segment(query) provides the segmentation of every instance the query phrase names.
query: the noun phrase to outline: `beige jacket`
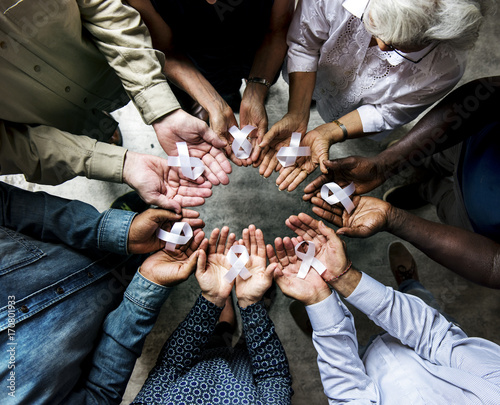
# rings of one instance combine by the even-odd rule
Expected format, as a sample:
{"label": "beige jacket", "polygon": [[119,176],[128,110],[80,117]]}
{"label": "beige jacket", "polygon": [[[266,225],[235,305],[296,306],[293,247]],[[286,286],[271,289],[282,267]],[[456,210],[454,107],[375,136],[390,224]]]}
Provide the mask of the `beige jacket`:
{"label": "beige jacket", "polygon": [[82,175],[96,179],[121,182],[123,162],[126,150],[95,141],[107,137],[114,128],[113,121],[101,112],[112,111],[124,105],[132,99],[147,124],[178,108],[179,104],[170,89],[162,72],[164,55],[152,49],[149,34],[138,13],[118,0],[0,0],[0,147],[0,174],[24,173],[28,181],[57,184],[75,176]]}

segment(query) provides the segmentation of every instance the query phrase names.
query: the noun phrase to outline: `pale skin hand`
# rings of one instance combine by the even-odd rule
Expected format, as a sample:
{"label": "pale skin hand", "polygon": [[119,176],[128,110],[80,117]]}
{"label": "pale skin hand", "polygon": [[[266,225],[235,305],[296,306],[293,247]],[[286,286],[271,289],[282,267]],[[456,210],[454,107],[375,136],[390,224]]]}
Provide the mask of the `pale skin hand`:
{"label": "pale skin hand", "polygon": [[200,178],[195,182],[185,180],[179,178],[178,171],[168,166],[167,160],[156,156],[127,151],[125,158],[123,170],[123,182],[136,190],[145,202],[156,205],[163,208],[173,210],[178,213],[180,212],[182,207],[203,205],[205,198],[210,197],[212,193],[211,189],[212,185],[208,182]]}
{"label": "pale skin hand", "polygon": [[[330,289],[320,275],[312,269],[303,280],[297,277],[301,263],[295,253],[293,241],[286,236],[284,239],[276,237],[275,244],[276,253],[271,245],[267,245],[267,254],[271,263],[277,265],[274,274],[274,279],[284,294],[300,301],[306,305],[311,305],[326,299],[331,293]],[[295,240],[296,245],[299,240]]]}
{"label": "pale skin hand", "polygon": [[156,236],[156,232],[160,227],[164,228],[171,225],[175,222],[181,221],[186,222],[194,229],[201,228],[205,225],[203,220],[199,219],[199,213],[195,211],[186,209],[182,209],[182,215],[174,213],[170,211],[161,209],[149,209],[134,217],[130,226],[127,244],[129,254],[141,254],[153,252],[164,248],[165,242],[161,240]]}
{"label": "pale skin hand", "polygon": [[304,193],[303,200],[308,201],[314,196],[319,197],[321,188],[325,183],[332,182],[336,182],[339,186],[344,187],[348,186],[352,182],[354,182],[356,194],[364,194],[373,190],[384,183],[389,174],[378,162],[377,158],[369,158],[358,156],[352,156],[345,158],[325,161],[324,164],[329,173],[319,176],[304,188]]}
{"label": "pale skin hand", "polygon": [[345,244],[336,234],[332,229],[325,226],[323,222],[317,221],[305,213],[301,213],[297,216],[290,216],[285,222],[287,226],[306,241],[311,241],[315,244],[316,250],[315,258],[325,265],[327,269],[322,275],[323,279],[329,280],[343,272],[348,266],[348,261],[345,252]]}
{"label": "pale skin hand", "polygon": [[230,268],[230,266],[226,256],[232,246],[235,242],[236,238],[233,233],[229,234],[229,227],[223,227],[222,230],[216,229],[213,230],[207,243],[208,251],[206,267],[198,269],[196,276],[201,289],[203,297],[219,307],[224,307],[226,301],[234,285],[234,281],[229,283],[223,278]]}
{"label": "pale skin hand", "polygon": [[227,141],[218,137],[208,126],[206,123],[188,114],[182,110],[178,109],[152,124],[154,128],[161,146],[169,156],[178,156],[176,142],[186,142],[188,145],[190,156],[200,158],[206,166],[204,175],[208,181],[214,185],[222,184],[226,185],[230,182],[227,174],[231,173],[231,166],[224,153],[220,148],[227,146]]}
{"label": "pale skin hand", "polygon": [[277,264],[272,264],[266,268],[266,248],[262,231],[251,224],[248,228],[243,230],[242,237],[238,244],[245,246],[249,254],[250,258],[245,266],[253,276],[245,280],[238,276],[236,279],[236,294],[240,308],[244,308],[260,301],[265,293],[271,286],[273,278],[273,273]]}
{"label": "pale skin hand", "polygon": [[174,251],[169,251],[161,250],[147,258],[142,265],[139,270],[142,275],[149,280],[157,284],[169,287],[172,287],[186,280],[194,271],[198,267],[204,266],[205,254],[203,250],[206,244],[204,241],[204,233],[201,231],[196,233],[191,242],[178,248]]}
{"label": "pale skin hand", "polygon": [[316,207],[313,208],[313,212],[320,217],[333,224],[341,228],[337,230],[337,235],[345,235],[351,237],[365,238],[387,229],[392,208],[390,204],[379,199],[371,197],[358,197],[353,198],[353,202],[356,208],[351,214],[337,206],[331,206],[319,197],[313,197],[311,201]]}

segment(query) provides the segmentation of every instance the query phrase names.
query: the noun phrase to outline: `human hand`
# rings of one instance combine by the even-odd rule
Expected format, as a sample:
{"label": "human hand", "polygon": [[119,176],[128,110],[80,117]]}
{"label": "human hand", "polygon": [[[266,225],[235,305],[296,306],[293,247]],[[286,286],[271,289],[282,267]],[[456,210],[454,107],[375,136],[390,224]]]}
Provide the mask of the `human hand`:
{"label": "human hand", "polygon": [[152,124],[157,136],[160,144],[166,153],[173,156],[177,156],[177,142],[185,142],[188,144],[190,156],[200,158],[206,166],[204,176],[208,181],[214,185],[223,184],[228,184],[229,180],[227,174],[231,173],[231,166],[224,153],[220,148],[225,148],[228,144],[227,140],[219,138],[212,129],[209,128],[205,122],[194,117],[188,114],[182,110],[178,109]]}
{"label": "human hand", "polygon": [[348,266],[349,262],[346,256],[345,247],[345,243],[338,237],[333,229],[325,226],[323,222],[318,221],[306,214],[302,213],[297,216],[293,215],[288,218],[285,223],[292,230],[300,237],[307,241],[313,242],[316,248],[315,257],[317,259],[327,267],[321,277],[325,280],[329,280],[341,274]]}
{"label": "human hand", "polygon": [[323,184],[334,181],[340,186],[344,187],[354,182],[356,194],[364,194],[369,192],[376,188],[385,182],[387,174],[384,168],[378,162],[377,158],[369,158],[358,156],[350,156],[350,157],[333,160],[328,160],[323,163],[329,172],[319,176],[305,187],[303,199],[307,201],[314,196],[318,197]]}
{"label": "human hand", "polygon": [[247,85],[242,100],[240,107],[240,119],[241,127],[248,125],[256,126],[257,130],[251,134],[253,135],[249,140],[252,145],[252,153],[247,163],[252,165],[252,162],[256,168],[256,162],[258,162],[263,148],[259,146],[263,139],[268,127],[268,118],[264,103],[266,96],[262,97],[254,91],[251,90],[251,86]]}
{"label": "human hand", "polygon": [[144,254],[163,249],[166,243],[157,237],[156,232],[159,229],[179,221],[186,222],[194,229],[204,227],[204,222],[199,218],[199,213],[195,211],[187,209],[183,209],[181,214],[176,214],[170,211],[162,209],[148,209],[134,217],[130,226],[128,235],[127,246],[128,252],[132,254]]}
{"label": "human hand", "polygon": [[194,237],[191,242],[173,251],[162,250],[150,256],[144,261],[139,270],[142,275],[149,280],[157,284],[169,287],[172,287],[186,280],[193,272],[198,267],[204,267],[206,258],[205,251],[207,243],[202,231],[195,232]]}
{"label": "human hand", "polygon": [[200,178],[195,182],[180,179],[177,170],[173,169],[168,165],[167,160],[156,156],[127,151],[125,156],[125,160],[123,170],[123,182],[136,190],[144,201],[151,204],[180,213],[182,207],[203,205],[205,198],[210,197],[212,193],[211,189],[212,185],[208,182]]}
{"label": "human hand", "polygon": [[277,265],[273,264],[266,268],[266,263],[267,259],[263,233],[252,224],[248,228],[243,230],[241,239],[238,244],[245,246],[248,252],[250,258],[245,267],[248,269],[252,276],[246,280],[240,277],[236,277],[236,295],[238,299],[239,307],[244,308],[260,301],[265,293],[271,286],[273,278],[273,273]]}
{"label": "human hand", "polygon": [[289,237],[275,239],[275,245],[276,253],[271,245],[267,245],[267,254],[271,263],[276,265],[274,273],[274,279],[284,294],[300,301],[306,305],[311,305],[327,298],[331,293],[330,289],[326,283],[316,271],[309,271],[305,278],[303,279],[297,277],[301,264],[295,252],[294,245],[298,244],[299,240],[295,239],[292,241]]}
{"label": "human hand", "polygon": [[289,144],[292,132],[299,132],[302,134],[306,133],[309,118],[309,114],[287,113],[281,120],[274,124],[268,132],[264,136],[262,142],[258,145],[262,150],[259,159],[254,163],[254,167],[259,166],[259,173],[265,177],[269,177],[273,171],[278,170],[281,168],[276,156],[281,147],[290,145]]}
{"label": "human hand", "polygon": [[352,237],[366,238],[387,229],[391,215],[392,207],[390,204],[379,199],[371,197],[358,197],[353,198],[353,202],[356,207],[354,211],[349,214],[344,210],[339,207],[331,206],[319,197],[313,197],[311,201],[316,207],[313,208],[313,213],[341,228],[337,230],[337,235],[344,235]]}
{"label": "human hand", "polygon": [[290,167],[282,168],[276,182],[280,190],[286,190],[290,192],[296,189],[303,180],[319,166],[322,172],[327,172],[323,162],[328,160],[330,146],[333,143],[327,131],[320,126],[305,135],[301,143],[302,146],[309,146],[311,150],[311,156],[301,157],[297,158],[295,165]]}
{"label": "human hand", "polygon": [[223,307],[233,287],[235,281],[228,283],[224,278],[230,267],[229,263],[226,256],[235,241],[236,237],[233,233],[229,234],[229,228],[224,226],[220,232],[217,228],[213,230],[207,243],[208,249],[208,253],[205,267],[198,268],[196,275],[199,284],[204,298],[213,303],[219,307]]}

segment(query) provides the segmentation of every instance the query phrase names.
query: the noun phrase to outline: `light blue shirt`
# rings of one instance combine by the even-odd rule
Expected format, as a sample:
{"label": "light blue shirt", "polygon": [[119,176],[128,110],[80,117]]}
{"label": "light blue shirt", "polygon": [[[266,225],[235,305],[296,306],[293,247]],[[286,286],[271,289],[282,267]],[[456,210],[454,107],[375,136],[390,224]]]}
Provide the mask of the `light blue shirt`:
{"label": "light blue shirt", "polygon": [[469,338],[460,328],[449,322],[436,310],[428,306],[419,298],[399,292],[385,286],[363,273],[361,281],[347,301],[363,312],[378,325],[388,332],[376,338],[366,352],[362,360],[358,356],[357,339],[352,315],[335,293],[320,303],[306,307],[314,331],[313,342],[318,352],[318,364],[325,392],[331,404],[345,403],[368,404],[426,404],[483,404],[498,405],[500,401],[500,346],[481,338]]}

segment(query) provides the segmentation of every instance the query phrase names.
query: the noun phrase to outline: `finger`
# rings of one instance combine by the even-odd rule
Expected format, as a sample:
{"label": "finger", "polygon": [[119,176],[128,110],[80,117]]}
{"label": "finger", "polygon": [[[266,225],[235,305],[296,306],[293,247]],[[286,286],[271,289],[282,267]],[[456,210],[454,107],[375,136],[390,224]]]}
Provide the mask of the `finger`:
{"label": "finger", "polygon": [[260,257],[265,257],[266,253],[266,246],[264,240],[264,236],[262,230],[258,229],[257,228],[255,232],[255,236],[257,247],[257,255]]}
{"label": "finger", "polygon": [[180,186],[177,191],[177,194],[183,197],[196,197],[207,198],[211,196],[212,192],[211,188],[204,187],[200,187],[193,185],[191,186]]}
{"label": "finger", "polygon": [[207,259],[206,252],[203,250],[198,250],[197,255],[197,263],[196,268],[197,266],[197,271],[205,271],[206,267]]}
{"label": "finger", "polygon": [[229,233],[229,228],[226,226],[224,226],[221,231],[217,245],[216,253],[219,254],[223,254],[225,250],[225,248]]}
{"label": "finger", "polygon": [[278,259],[274,250],[273,246],[270,244],[269,244],[265,246],[266,252],[267,257],[270,263],[278,263]]}
{"label": "finger", "polygon": [[276,153],[274,150],[270,149],[268,153],[269,159],[267,166],[264,172],[262,175],[267,178],[268,177],[274,172],[278,163],[277,156],[276,158]]}
{"label": "finger", "polygon": [[313,229],[312,230],[311,224],[309,220],[316,221],[307,215],[305,213],[306,217],[304,217],[305,222],[301,220],[300,213],[299,216],[291,215],[285,222],[286,225],[298,235],[303,237],[306,240],[312,240],[317,236],[317,232]]}
{"label": "finger", "polygon": [[209,239],[209,255],[214,254],[217,252],[217,242],[220,234],[220,230],[217,228],[215,228],[212,232]]}
{"label": "finger", "polygon": [[287,237],[286,236],[283,240],[283,246],[286,253],[287,257],[290,262],[292,262],[292,259],[296,256],[294,246],[292,241],[291,238]]}
{"label": "finger", "polygon": [[274,274],[275,270],[279,268],[280,267],[279,263],[270,263],[265,270],[264,274],[268,277],[272,277]]}
{"label": "finger", "polygon": [[277,257],[280,263],[283,267],[285,267],[289,264],[286,253],[283,243],[283,239],[281,238],[277,238],[276,237],[274,246],[275,246],[276,257]]}
{"label": "finger", "polygon": [[254,161],[253,166],[255,168],[260,166],[261,165],[264,158],[269,150],[269,147],[260,148],[259,146],[260,152],[258,158]]}
{"label": "finger", "polygon": [[197,269],[198,255],[199,254],[194,254],[196,255],[191,255],[185,264],[180,268],[181,277],[185,280]]}
{"label": "finger", "polygon": [[227,140],[223,138],[218,136],[209,126],[205,124],[204,129],[200,134],[203,139],[204,140],[210,144],[217,148],[221,148],[226,146],[227,144]]}
{"label": "finger", "polygon": [[343,224],[342,219],[338,216],[331,212],[318,207],[313,207],[312,210],[314,214],[315,214],[324,220],[329,222],[337,226],[341,227]]}
{"label": "finger", "polygon": [[328,227],[321,221],[319,221],[318,226],[318,232],[325,236],[328,240],[337,240],[339,239],[334,230]]}
{"label": "finger", "polygon": [[258,249],[256,237],[256,228],[253,224],[251,225],[250,225],[248,231],[249,229],[250,243],[250,254],[253,255],[257,255],[257,249]]}
{"label": "finger", "polygon": [[[287,188],[290,183],[292,182],[294,177],[297,176],[300,171],[300,168],[293,166],[289,167],[287,167],[282,170],[276,181],[276,183],[279,187],[280,191],[281,191]],[[285,183],[285,185],[282,184]]]}
{"label": "finger", "polygon": [[200,248],[201,243],[205,240],[205,235],[202,231],[197,233],[196,234],[193,238],[190,244],[186,246],[186,255],[191,256],[194,252]]}
{"label": "finger", "polygon": [[181,204],[178,202],[172,199],[167,197],[166,195],[158,193],[154,197],[148,198],[144,198],[145,202],[149,204],[156,205],[159,207],[164,208],[164,209],[173,211],[176,213],[180,213],[182,209]]}
{"label": "finger", "polygon": [[224,252],[225,255],[227,255],[232,246],[235,244],[236,239],[236,235],[233,233],[231,233],[228,238],[227,241]]}
{"label": "finger", "polygon": [[327,175],[322,174],[310,183],[304,188],[304,194],[303,198],[305,201],[309,200],[318,193],[323,185],[324,184],[328,182],[329,180]]}
{"label": "finger", "polygon": [[165,222],[173,222],[177,221],[181,219],[181,215],[168,210],[155,208],[151,208],[136,216],[139,218],[145,217],[154,222],[158,224],[162,224]]}
{"label": "finger", "polygon": [[245,228],[242,232],[242,242],[243,244],[246,248],[249,253],[251,250],[250,233],[248,228]]}
{"label": "finger", "polygon": [[197,211],[189,209],[182,209],[182,215],[183,219],[198,218],[200,214]]}
{"label": "finger", "polygon": [[202,160],[205,165],[205,170],[203,174],[208,181],[214,185],[225,184],[229,184],[229,179],[227,175],[222,168],[216,159],[210,153],[206,153],[208,154],[203,155]]}

